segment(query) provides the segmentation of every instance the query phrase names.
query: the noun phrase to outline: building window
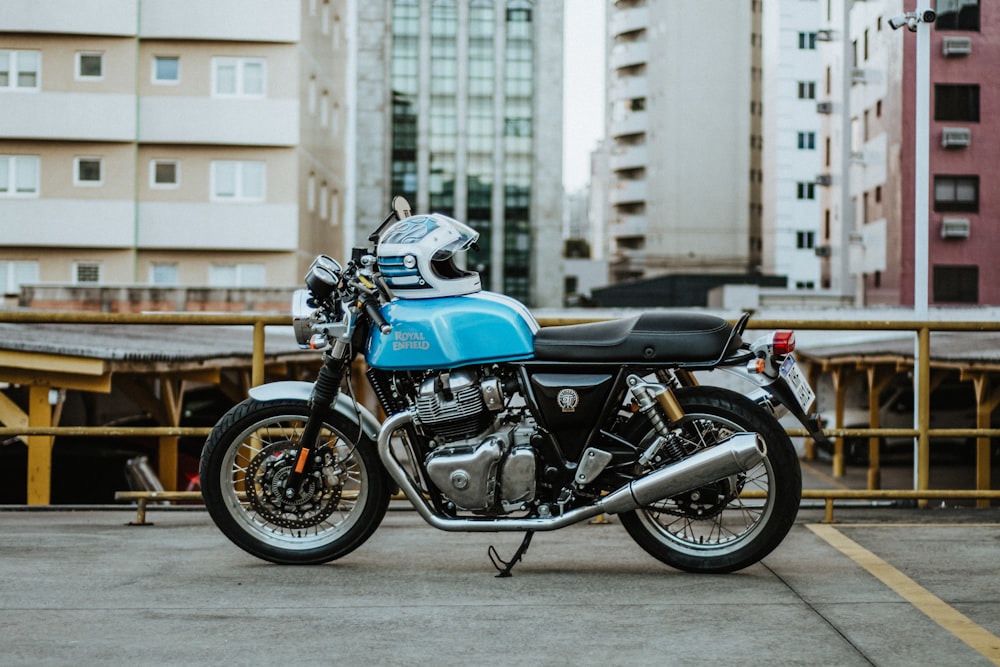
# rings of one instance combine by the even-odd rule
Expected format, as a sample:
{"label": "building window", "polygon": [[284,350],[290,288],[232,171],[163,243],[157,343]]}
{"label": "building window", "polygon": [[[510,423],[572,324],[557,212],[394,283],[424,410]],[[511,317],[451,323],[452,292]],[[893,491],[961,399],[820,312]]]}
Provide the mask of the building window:
{"label": "building window", "polygon": [[816,50],[816,32],[798,32],[798,48],[804,50]]}
{"label": "building window", "polygon": [[103,53],[95,52],[77,52],[75,62],[75,75],[77,80],[90,80],[94,81],[103,80],[104,76],[103,62],[104,58]]}
{"label": "building window", "polygon": [[936,121],[955,121],[980,122],[980,85],[969,85],[935,84],[934,89],[934,113]]}
{"label": "building window", "polygon": [[210,265],[208,275],[208,282],[210,287],[258,287],[266,285],[264,264],[247,264],[221,265]]}
{"label": "building window", "polygon": [[815,199],[815,184],[811,182],[797,182],[797,199],[804,200],[811,200]]}
{"label": "building window", "polygon": [[265,163],[261,161],[213,161],[211,172],[212,182],[211,186],[212,199],[218,201],[263,201],[265,197],[265,188],[266,174]]}
{"label": "building window", "polygon": [[178,267],[176,263],[153,263],[150,267],[150,283],[155,285],[172,286],[179,284],[178,277]]}
{"label": "building window", "polygon": [[811,231],[798,231],[796,234],[796,247],[799,249],[810,249],[814,248],[815,242],[815,232]]}
{"label": "building window", "polygon": [[798,99],[815,99],[815,82],[810,81],[808,82],[798,82]]}
{"label": "building window", "polygon": [[9,90],[38,91],[40,84],[40,72],[41,56],[39,51],[29,50],[0,50],[0,91]]}
{"label": "building window", "polygon": [[938,0],[936,4],[937,17],[934,25],[937,30],[961,30],[980,31],[980,5],[979,0]]}
{"label": "building window", "polygon": [[152,74],[152,82],[159,84],[175,84],[179,83],[180,65],[178,56],[154,56]]}
{"label": "building window", "polygon": [[933,299],[935,303],[964,303],[975,304],[979,303],[978,288],[978,266],[939,266],[935,265],[933,269]]}
{"label": "building window", "polygon": [[934,176],[934,212],[978,212],[979,208],[979,176]]}
{"label": "building window", "polygon": [[213,67],[213,91],[215,95],[228,96],[263,97],[265,89],[266,70],[264,60],[259,58],[248,58],[218,57],[212,59]]}
{"label": "building window", "polygon": [[73,283],[101,283],[101,264],[98,262],[77,262],[74,264]]}
{"label": "building window", "polygon": [[79,186],[98,186],[103,185],[103,162],[101,158],[93,157],[78,157],[74,159],[74,185]]}
{"label": "building window", "polygon": [[815,146],[816,132],[799,132],[797,136],[798,145],[798,149],[807,150],[814,150]]}
{"label": "building window", "polygon": [[180,178],[180,164],[178,160],[158,159],[150,161],[150,187],[157,189],[172,189],[179,186]]}
{"label": "building window", "polygon": [[22,285],[39,282],[39,261],[20,261],[0,260],[0,286],[5,294],[15,294],[19,293]]}
{"label": "building window", "polygon": [[35,156],[8,156],[0,155],[0,198],[9,197],[37,197],[39,193],[39,158]]}

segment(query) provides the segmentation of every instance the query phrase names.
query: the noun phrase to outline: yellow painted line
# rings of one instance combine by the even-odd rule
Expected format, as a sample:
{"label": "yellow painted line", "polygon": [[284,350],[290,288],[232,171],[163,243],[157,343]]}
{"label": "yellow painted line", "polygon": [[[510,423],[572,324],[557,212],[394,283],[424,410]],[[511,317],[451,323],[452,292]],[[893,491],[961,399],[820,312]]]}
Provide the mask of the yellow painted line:
{"label": "yellow painted line", "polygon": [[846,536],[831,525],[823,524],[807,524],[810,530],[862,567],[935,622],[995,664],[1000,666],[1000,639],[934,595],[888,563]]}

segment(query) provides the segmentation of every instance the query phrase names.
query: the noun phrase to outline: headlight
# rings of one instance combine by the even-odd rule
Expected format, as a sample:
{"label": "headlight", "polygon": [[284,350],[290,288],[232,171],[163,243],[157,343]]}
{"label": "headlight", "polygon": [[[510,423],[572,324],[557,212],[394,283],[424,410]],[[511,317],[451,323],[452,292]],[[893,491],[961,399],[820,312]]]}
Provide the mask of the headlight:
{"label": "headlight", "polygon": [[308,291],[304,289],[294,291],[291,308],[292,314],[293,328],[298,345],[303,349],[310,349],[310,340],[313,334],[312,326],[316,309],[309,304],[310,300],[310,296]]}

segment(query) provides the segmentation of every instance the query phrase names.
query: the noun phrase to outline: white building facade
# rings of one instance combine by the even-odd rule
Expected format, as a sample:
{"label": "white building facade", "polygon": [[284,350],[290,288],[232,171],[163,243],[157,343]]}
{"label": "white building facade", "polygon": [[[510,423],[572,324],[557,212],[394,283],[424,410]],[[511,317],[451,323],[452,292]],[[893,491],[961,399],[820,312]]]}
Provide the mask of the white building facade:
{"label": "white building facade", "polygon": [[817,256],[821,237],[821,214],[817,178],[823,170],[823,140],[817,103],[822,95],[824,83],[818,45],[829,38],[828,31],[821,31],[821,3],[798,0],[769,0],[763,6],[764,74],[763,97],[766,101],[764,113],[763,181],[763,266],[765,273],[786,276],[788,288],[796,290],[815,290],[821,287],[820,260]]}
{"label": "white building facade", "polygon": [[762,121],[761,1],[677,0],[668,3],[643,0],[609,0],[607,11],[609,34],[607,125],[610,176],[608,192],[613,282],[676,273],[746,273],[759,271],[761,247]]}

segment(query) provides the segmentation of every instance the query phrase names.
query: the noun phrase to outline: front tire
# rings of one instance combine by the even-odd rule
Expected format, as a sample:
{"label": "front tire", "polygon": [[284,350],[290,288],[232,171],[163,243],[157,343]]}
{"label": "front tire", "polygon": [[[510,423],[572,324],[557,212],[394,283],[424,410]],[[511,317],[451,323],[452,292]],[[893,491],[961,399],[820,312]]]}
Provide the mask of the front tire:
{"label": "front tire", "polygon": [[305,400],[258,401],[250,398],[231,409],[212,430],[201,455],[200,478],[205,505],[214,522],[233,543],[256,557],[279,564],[317,564],[343,557],[365,542],[379,525],[387,509],[390,494],[388,483],[373,442],[366,437],[357,423],[335,412],[323,426],[314,456],[322,457],[321,468],[312,476],[305,479],[298,497],[287,500],[278,492],[297,455],[299,437],[310,410]]}
{"label": "front tire", "polygon": [[[673,436],[689,450],[712,445],[737,432],[757,432],[766,442],[767,454],[764,460],[751,470],[690,492],[620,515],[621,522],[632,538],[652,556],[677,569],[700,573],[724,573],[738,570],[760,561],[782,541],[794,523],[801,496],[801,473],[796,452],[787,434],[774,417],[743,395],[724,389],[698,386],[674,390],[686,416],[671,426]],[[657,435],[645,418],[637,417],[626,437],[643,451]]]}

